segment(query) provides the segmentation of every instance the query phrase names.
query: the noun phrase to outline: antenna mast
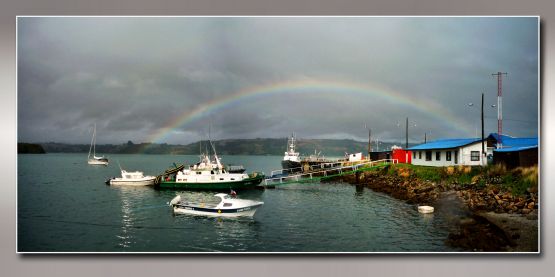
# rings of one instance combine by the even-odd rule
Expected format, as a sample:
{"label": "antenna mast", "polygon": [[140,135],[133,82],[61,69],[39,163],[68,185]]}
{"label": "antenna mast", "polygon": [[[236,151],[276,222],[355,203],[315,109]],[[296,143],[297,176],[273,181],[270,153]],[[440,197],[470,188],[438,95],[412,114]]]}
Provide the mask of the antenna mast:
{"label": "antenna mast", "polygon": [[499,72],[490,75],[495,76],[497,76],[498,84],[498,95],[497,99],[498,101],[497,105],[498,109],[498,138],[497,147],[498,149],[502,147],[502,136],[501,138],[502,132],[502,75],[507,75],[507,73]]}
{"label": "antenna mast", "polygon": [[406,119],[406,140],[405,149],[409,148],[408,147],[408,116]]}

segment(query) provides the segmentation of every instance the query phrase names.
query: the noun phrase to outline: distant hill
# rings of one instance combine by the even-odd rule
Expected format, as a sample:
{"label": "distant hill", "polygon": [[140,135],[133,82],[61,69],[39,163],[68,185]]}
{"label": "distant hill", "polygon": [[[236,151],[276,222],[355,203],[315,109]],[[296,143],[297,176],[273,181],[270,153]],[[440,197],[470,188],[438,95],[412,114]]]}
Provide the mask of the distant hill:
{"label": "distant hill", "polygon": [[18,154],[44,154],[46,153],[44,149],[40,144],[24,143],[18,143]]}
{"label": "distant hill", "polygon": [[[286,150],[287,138],[258,138],[256,139],[229,139],[214,141],[214,145],[218,153],[222,155],[283,155]],[[142,143],[136,144],[129,140],[127,143],[115,145],[114,144],[96,145],[96,152],[102,154],[116,153],[117,154],[177,154],[194,155],[199,153],[201,147],[203,152],[210,146],[206,140],[185,145],[179,145],[147,143]],[[367,152],[367,143],[348,139],[339,140],[335,139],[301,139],[297,141],[297,151],[303,155],[307,155],[320,152],[323,156],[342,156],[346,153]],[[82,144],[68,144],[49,142],[40,144],[48,153],[88,153],[90,145]],[[389,150],[394,143],[380,143],[380,150]]]}

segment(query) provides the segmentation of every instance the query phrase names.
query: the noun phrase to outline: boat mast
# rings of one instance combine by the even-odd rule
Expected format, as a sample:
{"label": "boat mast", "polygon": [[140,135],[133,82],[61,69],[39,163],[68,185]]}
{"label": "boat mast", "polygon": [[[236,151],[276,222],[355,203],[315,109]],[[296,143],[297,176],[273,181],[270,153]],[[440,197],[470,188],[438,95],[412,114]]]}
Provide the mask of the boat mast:
{"label": "boat mast", "polygon": [[290,155],[291,154],[295,153],[295,139],[294,134],[293,132],[291,136],[288,140],[288,149],[287,149]]}
{"label": "boat mast", "polygon": [[95,126],[93,130],[93,135],[91,139],[91,144],[89,150],[88,159],[90,159],[90,155],[93,145],[95,133]]}
{"label": "boat mast", "polygon": [[211,140],[209,140],[211,147],[214,153],[215,160],[218,168],[221,169],[223,168],[218,157],[214,146]]}
{"label": "boat mast", "polygon": [[93,139],[93,158],[96,158],[96,153],[95,149],[96,143],[96,122],[94,126]]}

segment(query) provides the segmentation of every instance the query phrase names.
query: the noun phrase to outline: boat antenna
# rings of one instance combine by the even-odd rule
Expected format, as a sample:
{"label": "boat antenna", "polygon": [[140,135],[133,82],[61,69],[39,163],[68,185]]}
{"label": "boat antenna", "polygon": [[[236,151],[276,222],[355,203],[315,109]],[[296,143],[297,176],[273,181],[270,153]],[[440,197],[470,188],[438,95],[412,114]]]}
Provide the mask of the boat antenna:
{"label": "boat antenna", "polygon": [[120,171],[124,171],[123,170],[121,166],[119,159],[117,162],[118,162],[118,165],[120,169]]}
{"label": "boat antenna", "polygon": [[216,150],[210,136],[211,130],[210,125],[211,127],[211,123],[209,123],[209,143],[214,154],[215,160],[217,165],[219,169],[223,169],[223,167],[220,162],[218,157],[217,154]]}
{"label": "boat antenna", "polygon": [[202,136],[199,141],[199,154],[200,162],[202,162]]}

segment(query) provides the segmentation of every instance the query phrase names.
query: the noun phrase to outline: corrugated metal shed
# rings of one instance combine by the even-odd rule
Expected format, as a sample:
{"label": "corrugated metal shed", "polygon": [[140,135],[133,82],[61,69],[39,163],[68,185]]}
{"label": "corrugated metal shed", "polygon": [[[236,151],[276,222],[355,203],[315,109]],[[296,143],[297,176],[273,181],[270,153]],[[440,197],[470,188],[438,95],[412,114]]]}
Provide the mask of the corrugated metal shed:
{"label": "corrugated metal shed", "polygon": [[482,140],[479,138],[459,138],[457,139],[445,139],[432,141],[427,143],[408,148],[408,149],[405,150],[420,150],[441,149],[445,149],[456,148],[471,144],[476,142],[480,142]]}
{"label": "corrugated metal shed", "polygon": [[[497,141],[499,140],[499,135],[496,133],[490,133],[488,137],[488,138],[492,137],[493,138]],[[502,142],[503,142],[507,139],[512,139],[513,137],[506,135],[501,135]]]}
{"label": "corrugated metal shed", "polygon": [[538,146],[538,139],[537,137],[527,138],[514,138],[510,137],[508,138],[502,137],[502,142],[503,148],[499,149],[495,149],[494,152],[508,152],[521,151],[530,149],[539,147]]}

